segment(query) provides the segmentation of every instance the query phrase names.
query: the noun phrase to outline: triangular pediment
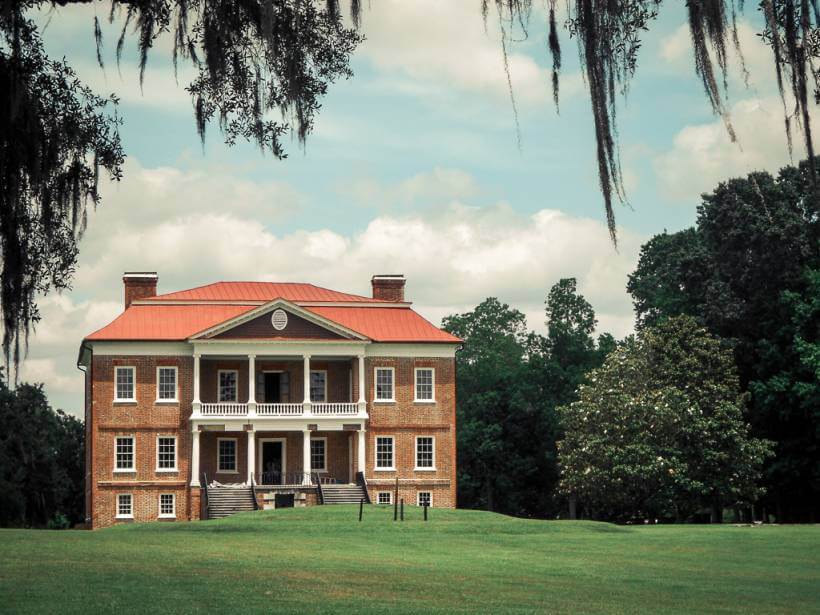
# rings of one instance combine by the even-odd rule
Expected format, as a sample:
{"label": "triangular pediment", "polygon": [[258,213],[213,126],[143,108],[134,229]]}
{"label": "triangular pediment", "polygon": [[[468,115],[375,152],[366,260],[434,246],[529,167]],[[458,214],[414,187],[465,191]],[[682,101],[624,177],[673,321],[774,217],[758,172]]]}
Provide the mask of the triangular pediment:
{"label": "triangular pediment", "polygon": [[328,319],[313,313],[284,299],[276,299],[243,314],[214,326],[191,337],[190,339],[291,339],[324,340],[364,340],[369,339],[360,334]]}

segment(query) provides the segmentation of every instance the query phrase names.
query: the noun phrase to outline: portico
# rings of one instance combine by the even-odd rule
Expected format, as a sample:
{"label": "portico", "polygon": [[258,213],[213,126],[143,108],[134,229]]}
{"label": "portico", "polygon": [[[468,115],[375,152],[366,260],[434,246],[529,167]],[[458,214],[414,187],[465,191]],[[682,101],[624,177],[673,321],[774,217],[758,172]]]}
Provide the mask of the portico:
{"label": "portico", "polygon": [[[211,480],[223,474],[235,482],[283,484],[308,484],[321,479],[352,481],[354,463],[357,472],[364,472],[367,410],[365,394],[365,341],[307,341],[301,342],[204,340],[193,342],[193,396],[190,424],[192,432],[191,463],[191,486],[199,486],[204,473]],[[210,455],[222,456],[228,470],[213,466]],[[342,461],[336,458],[343,455],[344,469],[335,475],[328,471],[332,454],[334,468],[342,468]],[[325,458],[325,467],[317,470],[312,462]],[[275,460],[274,450],[280,450],[281,461]],[[202,463],[205,453],[209,456],[208,463]]]}

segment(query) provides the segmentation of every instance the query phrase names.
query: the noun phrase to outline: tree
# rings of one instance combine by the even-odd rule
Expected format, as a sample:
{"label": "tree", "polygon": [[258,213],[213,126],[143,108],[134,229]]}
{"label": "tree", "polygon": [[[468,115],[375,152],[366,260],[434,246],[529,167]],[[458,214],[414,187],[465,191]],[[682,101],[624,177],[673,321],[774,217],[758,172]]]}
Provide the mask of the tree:
{"label": "tree", "polygon": [[811,272],[820,266],[820,225],[809,165],[805,162],[797,167],[786,167],[775,177],[763,172],[721,183],[698,207],[697,227],[672,235],[658,235],[643,246],[637,269],[630,275],[628,287],[635,303],[638,327],[646,326],[680,314],[689,314],[733,346],[742,389],[750,392],[749,417],[756,436],[776,441],[776,456],[766,467],[767,495],[763,503],[777,512],[778,520],[813,520],[820,514],[820,483],[817,479],[820,465],[820,418],[810,405],[812,394],[798,396],[814,379],[797,340],[814,340],[812,310],[800,306],[812,305],[816,285],[811,284]]}
{"label": "tree", "polygon": [[458,432],[459,506],[492,510],[522,516],[553,517],[564,509],[555,491],[558,481],[556,440],[561,436],[555,406],[574,400],[575,392],[587,370],[600,365],[602,354],[612,348],[612,336],[602,335],[597,346],[592,336],[596,323],[593,308],[577,291],[575,279],[562,279],[550,290],[546,303],[548,336],[528,332],[524,314],[491,297],[470,312],[445,318],[442,327],[466,341],[456,358],[458,396],[457,409],[459,427]]}
{"label": "tree", "polygon": [[[0,306],[3,318],[3,348],[6,365],[16,367],[32,326],[39,320],[36,296],[69,287],[77,261],[78,243],[86,224],[86,206],[100,204],[98,185],[101,170],[119,180],[124,156],[120,142],[115,98],[102,99],[81,83],[67,62],[46,57],[38,29],[27,12],[49,4],[80,4],[84,0],[5,0],[0,3],[0,248],[3,257],[0,272]],[[228,144],[244,138],[280,159],[286,156],[282,140],[291,131],[303,144],[329,84],[351,74],[348,58],[362,37],[343,25],[337,0],[299,0],[206,2],[202,0],[150,0],[143,2],[111,0],[110,20],[124,13],[124,26],[116,47],[119,59],[130,26],[138,36],[141,82],[150,50],[158,37],[169,31],[173,37],[173,61],[189,61],[200,73],[187,87],[192,99],[196,124],[203,141],[208,123],[217,120]],[[102,35],[97,17],[93,22],[100,66]],[[353,0],[354,15],[358,15],[358,2]]]}
{"label": "tree", "polygon": [[49,406],[42,385],[21,384],[13,390],[8,388],[0,372],[0,526],[44,527],[48,522],[64,517],[71,523],[82,522],[84,514],[84,435],[81,421]]}
{"label": "tree", "polygon": [[686,518],[702,507],[711,508],[713,520],[719,521],[723,506],[753,503],[761,493],[757,485],[764,459],[770,452],[770,442],[751,437],[743,415],[745,396],[741,391],[731,352],[690,317],[680,316],[644,330],[611,353],[602,366],[589,374],[589,384],[581,385],[579,400],[559,409],[566,435],[559,445],[562,492],[577,497],[590,516],[603,519]]}
{"label": "tree", "polygon": [[[663,0],[576,0],[567,2],[568,17],[565,25],[570,36],[577,40],[579,58],[589,87],[596,141],[599,180],[611,237],[616,240],[615,216],[612,205],[614,199],[626,200],[619,158],[616,120],[618,95],[627,96],[630,81],[636,72],[642,35],[657,17]],[[815,69],[820,50],[816,42],[820,32],[820,2],[816,0],[761,0],[758,5],[761,22],[760,37],[771,47],[773,71],[784,109],[784,132],[791,152],[793,123],[802,128],[805,148],[810,160],[815,160],[809,108],[811,91],[820,91],[820,72]],[[737,9],[744,10],[744,2],[737,3],[733,0],[689,0],[685,3],[693,48],[694,68],[714,113],[722,118],[732,142],[736,138],[727,106],[727,50],[732,47],[742,56],[737,28]],[[502,50],[506,60],[507,46],[528,31],[532,0],[482,0],[482,10],[486,21],[490,6],[494,6],[502,27]],[[559,80],[562,58],[555,13],[557,0],[548,0],[548,47],[553,63],[552,86],[556,109],[559,101]],[[787,104],[786,91],[793,100],[793,109]],[[813,187],[817,175],[812,165]]]}

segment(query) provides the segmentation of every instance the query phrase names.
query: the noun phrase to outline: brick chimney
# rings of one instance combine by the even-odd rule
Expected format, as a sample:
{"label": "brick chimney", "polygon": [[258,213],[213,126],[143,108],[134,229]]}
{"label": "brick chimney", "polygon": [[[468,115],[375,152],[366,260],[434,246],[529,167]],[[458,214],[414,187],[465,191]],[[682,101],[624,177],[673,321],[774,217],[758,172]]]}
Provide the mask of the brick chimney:
{"label": "brick chimney", "polygon": [[134,300],[143,299],[156,296],[158,277],[157,272],[126,272],[123,274],[124,294],[124,301],[126,310]]}
{"label": "brick chimney", "polygon": [[394,302],[404,302],[404,289],[406,280],[403,274],[381,274],[373,276],[371,280],[372,288],[372,298],[380,300]]}

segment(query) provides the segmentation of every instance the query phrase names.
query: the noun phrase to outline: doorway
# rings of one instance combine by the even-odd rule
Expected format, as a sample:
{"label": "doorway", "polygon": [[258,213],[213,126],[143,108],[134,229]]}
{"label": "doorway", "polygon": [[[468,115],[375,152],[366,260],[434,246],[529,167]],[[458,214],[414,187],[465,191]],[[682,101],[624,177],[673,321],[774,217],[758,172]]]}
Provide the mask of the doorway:
{"label": "doorway", "polygon": [[286,475],[286,440],[283,438],[263,438],[259,440],[258,464],[259,468],[259,484],[271,485],[284,484]]}
{"label": "doorway", "polygon": [[266,403],[280,403],[281,399],[281,372],[264,372],[263,377],[263,398]]}

